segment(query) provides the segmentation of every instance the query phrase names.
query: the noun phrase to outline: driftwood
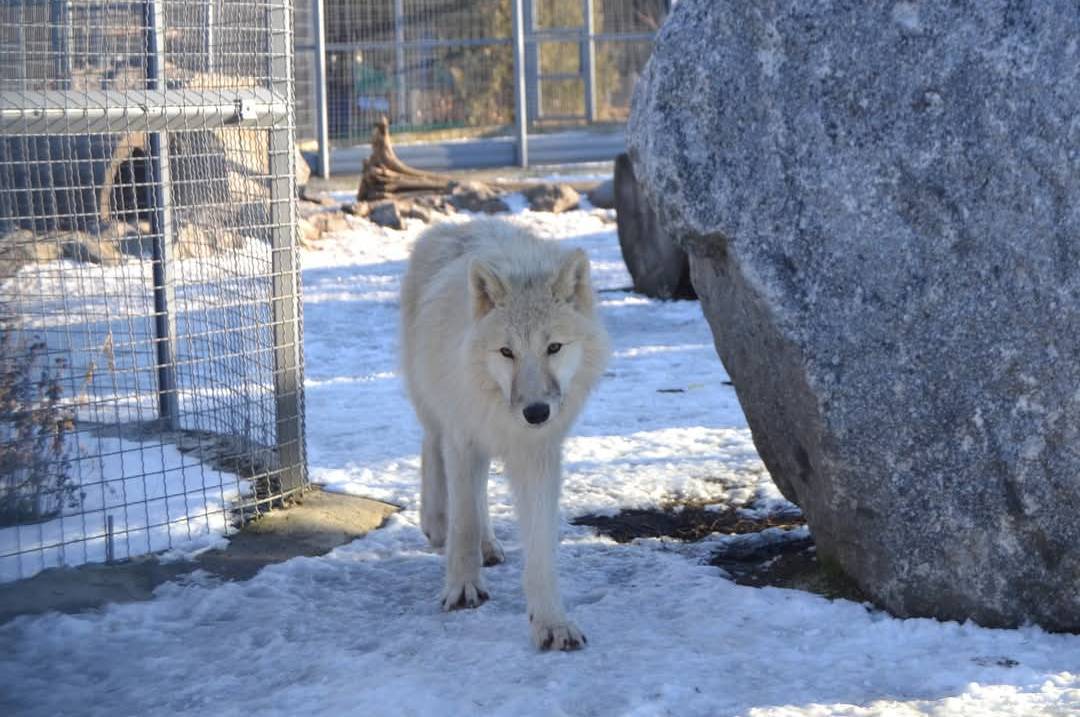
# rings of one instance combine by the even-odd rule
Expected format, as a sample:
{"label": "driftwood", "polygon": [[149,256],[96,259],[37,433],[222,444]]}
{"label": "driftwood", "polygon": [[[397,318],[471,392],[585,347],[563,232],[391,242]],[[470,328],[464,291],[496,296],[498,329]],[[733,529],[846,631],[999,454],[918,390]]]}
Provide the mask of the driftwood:
{"label": "driftwood", "polygon": [[[416,169],[403,162],[394,152],[387,117],[382,117],[374,126],[371,139],[371,154],[364,162],[357,193],[357,205],[353,205],[352,213],[366,204],[387,200],[414,199],[433,194],[448,195],[442,205],[423,208],[446,211],[446,204],[459,210],[488,213],[506,212],[510,208],[501,197],[507,193],[522,191],[535,211],[563,211],[578,206],[577,189],[586,189],[579,183],[563,183],[557,184],[522,181],[477,181],[473,178],[460,177]],[[427,211],[411,213],[414,203],[404,202],[398,207],[403,216],[429,215]],[[596,183],[585,183],[590,188]]]}
{"label": "driftwood", "polygon": [[373,129],[371,144],[372,151],[370,156],[365,160],[357,194],[357,201],[377,201],[393,196],[413,193],[448,192],[455,181],[452,177],[416,169],[404,163],[394,152],[390,136],[388,119],[384,117],[378,121]]}

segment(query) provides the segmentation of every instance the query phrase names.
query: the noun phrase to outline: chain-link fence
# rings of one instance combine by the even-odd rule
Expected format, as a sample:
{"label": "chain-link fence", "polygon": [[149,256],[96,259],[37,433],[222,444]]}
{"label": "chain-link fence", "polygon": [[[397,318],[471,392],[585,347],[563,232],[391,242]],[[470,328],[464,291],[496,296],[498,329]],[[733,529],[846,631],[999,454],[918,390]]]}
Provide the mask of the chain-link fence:
{"label": "chain-link fence", "polygon": [[26,577],[48,567],[114,560],[158,550],[203,544],[304,487],[303,405],[297,248],[294,238],[292,0],[0,0],[0,581]]}
{"label": "chain-link fence", "polygon": [[[633,86],[651,51],[652,37],[668,13],[671,0],[301,0],[306,6],[298,13],[297,52],[297,84],[301,107],[297,129],[302,140],[319,136],[319,112],[324,105],[327,142],[340,147],[367,141],[374,123],[383,115],[390,117],[397,135],[412,133],[422,140],[505,135],[514,123],[517,86],[524,87],[528,129],[532,132],[626,121]],[[318,12],[321,8],[324,31],[323,95],[319,94]],[[520,36],[522,57],[514,58]],[[513,17],[521,10],[520,25]]]}

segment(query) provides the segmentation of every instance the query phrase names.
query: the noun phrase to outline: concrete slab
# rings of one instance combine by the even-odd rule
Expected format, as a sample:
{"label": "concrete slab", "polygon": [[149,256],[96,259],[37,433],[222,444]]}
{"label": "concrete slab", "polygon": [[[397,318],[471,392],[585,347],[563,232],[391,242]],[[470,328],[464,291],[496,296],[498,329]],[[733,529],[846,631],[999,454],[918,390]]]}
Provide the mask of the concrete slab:
{"label": "concrete slab", "polygon": [[322,555],[381,526],[389,515],[398,510],[396,506],[360,497],[326,492],[315,486],[288,508],[271,512],[247,524],[231,537],[227,549],[205,551],[192,561],[162,563],[156,556],[147,556],[110,565],[98,564],[46,570],[31,579],[0,585],[0,624],[18,616],[56,611],[74,613],[101,608],[107,604],[151,599],[155,589],[166,582],[181,580],[195,570],[203,570],[224,580],[245,580],[254,576],[264,566],[285,561],[294,557]]}

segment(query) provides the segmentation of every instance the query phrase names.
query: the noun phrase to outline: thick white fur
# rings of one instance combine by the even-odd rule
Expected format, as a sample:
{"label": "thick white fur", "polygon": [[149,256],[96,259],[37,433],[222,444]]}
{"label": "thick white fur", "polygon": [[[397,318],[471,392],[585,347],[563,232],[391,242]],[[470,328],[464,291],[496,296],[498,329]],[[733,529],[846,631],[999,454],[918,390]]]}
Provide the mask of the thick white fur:
{"label": "thick white fur", "polygon": [[[584,635],[566,618],[557,584],[558,502],[561,486],[561,442],[603,370],[608,354],[608,338],[595,313],[587,256],[581,251],[567,251],[511,223],[493,219],[480,219],[464,224],[439,224],[425,232],[415,244],[402,290],[402,366],[410,395],[423,429],[421,526],[434,547],[446,545],[447,569],[443,608],[475,607],[489,597],[480,566],[500,562],[504,556],[489,524],[486,488],[491,457],[503,458],[519,519],[525,554],[524,585],[533,639],[540,649],[576,649],[585,643]],[[525,407],[539,402],[550,406],[550,417],[540,425],[531,425],[522,414]],[[512,359],[501,354],[503,347],[512,351]],[[553,354],[551,344],[562,344]]]}

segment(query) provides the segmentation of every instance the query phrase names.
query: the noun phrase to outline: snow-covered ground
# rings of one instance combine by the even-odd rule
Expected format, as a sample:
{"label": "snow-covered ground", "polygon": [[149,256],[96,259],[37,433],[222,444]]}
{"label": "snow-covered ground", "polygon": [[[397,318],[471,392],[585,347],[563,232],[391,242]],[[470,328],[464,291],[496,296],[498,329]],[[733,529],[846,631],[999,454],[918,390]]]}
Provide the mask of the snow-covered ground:
{"label": "snow-covered ground", "polygon": [[608,371],[567,445],[561,576],[568,609],[589,637],[589,647],[578,653],[538,654],[529,643],[521,586],[521,554],[506,485],[492,480],[492,518],[509,560],[486,571],[493,599],[478,609],[444,614],[437,608],[444,564],[418,530],[418,431],[395,370],[397,292],[408,251],[420,225],[398,233],[364,224],[304,256],[307,427],[312,477],[330,488],[392,501],[404,507],[384,528],[320,558],[300,558],[265,569],[249,582],[222,584],[204,576],[162,587],[153,601],[111,606],[98,613],[20,618],[0,628],[0,714],[216,715],[1063,715],[1080,713],[1080,636],[1049,635],[1038,629],[998,630],[927,620],[898,620],[862,605],[783,589],[738,587],[705,563],[710,541],[689,545],[651,539],[620,546],[568,521],[583,513],[652,506],[677,498],[758,508],[781,502],[763,469],[697,303],[651,302],[620,290],[628,285],[609,212],[581,211],[558,216],[520,212],[515,216],[549,237],[589,251],[615,353]]}
{"label": "snow-covered ground", "polygon": [[152,552],[171,550],[186,555],[224,544],[230,521],[229,507],[250,491],[249,482],[207,466],[169,444],[144,443],[114,438],[94,439],[92,451],[76,452],[70,471],[79,497],[77,509],[48,521],[0,528],[0,583],[31,576],[47,568],[105,562],[111,535],[114,559],[120,560]]}
{"label": "snow-covered ground", "polygon": [[[111,535],[114,558],[120,559],[168,549],[187,554],[221,542],[232,518],[229,508],[250,492],[250,483],[233,474],[219,471],[159,440],[106,435],[123,423],[143,424],[157,417],[157,407],[151,262],[130,258],[112,265],[96,265],[68,260],[28,264],[0,282],[0,313],[9,312],[19,318],[13,325],[23,346],[38,342],[48,347],[49,361],[31,370],[32,378],[47,365],[59,391],[59,403],[75,420],[76,428],[65,435],[63,455],[68,459],[62,518],[0,529],[0,583],[29,577],[47,568],[105,561]],[[182,428],[204,431],[227,427],[256,445],[273,443],[273,368],[269,355],[269,306],[264,297],[270,284],[271,253],[266,243],[250,237],[240,250],[228,256],[178,259],[174,264],[178,284],[173,307],[177,316],[178,400]],[[0,425],[0,441],[14,440],[11,423]],[[62,355],[64,363],[59,367],[51,361]]]}

